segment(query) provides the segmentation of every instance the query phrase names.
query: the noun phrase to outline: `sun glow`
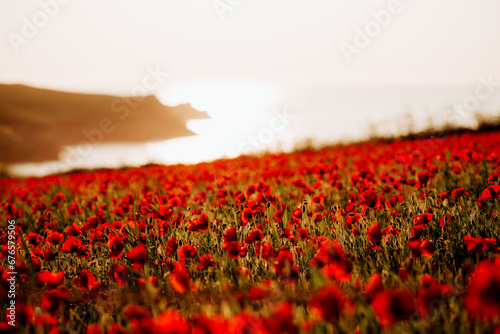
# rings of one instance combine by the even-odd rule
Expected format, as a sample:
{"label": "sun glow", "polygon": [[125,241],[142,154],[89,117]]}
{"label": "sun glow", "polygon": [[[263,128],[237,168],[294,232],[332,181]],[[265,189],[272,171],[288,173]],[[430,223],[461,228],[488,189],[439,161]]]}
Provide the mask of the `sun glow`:
{"label": "sun glow", "polygon": [[[206,120],[192,120],[188,122],[188,128],[199,135],[191,138],[180,138],[175,140],[154,144],[149,147],[154,147],[153,152],[161,154],[159,158],[162,162],[194,162],[219,158],[223,156],[228,157],[233,157],[245,152],[241,149],[247,137],[255,134],[269,123],[273,108],[277,107],[279,102],[278,93],[271,87],[263,85],[244,83],[210,82],[204,83],[189,84],[170,87],[158,96],[160,101],[167,105],[173,105],[181,103],[189,103],[196,109],[207,112],[212,119]],[[263,145],[262,149],[268,148]]]}

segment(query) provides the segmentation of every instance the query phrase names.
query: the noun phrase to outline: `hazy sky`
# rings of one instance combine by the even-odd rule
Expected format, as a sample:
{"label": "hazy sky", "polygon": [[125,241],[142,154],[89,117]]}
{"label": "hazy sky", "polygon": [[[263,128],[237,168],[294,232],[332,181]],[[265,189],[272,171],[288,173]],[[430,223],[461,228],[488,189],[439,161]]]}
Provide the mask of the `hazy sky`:
{"label": "hazy sky", "polygon": [[[157,66],[170,73],[169,84],[209,81],[237,81],[273,84],[277,86],[331,84],[469,84],[477,82],[477,77],[492,74],[494,78],[500,78],[500,0],[345,1],[331,0],[110,0],[51,0],[25,1],[0,0],[0,83],[21,83],[64,90],[126,94],[141,80],[148,66]],[[369,45],[355,44],[356,34],[372,28]],[[358,50],[349,63],[340,48],[348,43]],[[389,12],[389,17],[382,15],[383,26],[377,22],[374,13]]]}

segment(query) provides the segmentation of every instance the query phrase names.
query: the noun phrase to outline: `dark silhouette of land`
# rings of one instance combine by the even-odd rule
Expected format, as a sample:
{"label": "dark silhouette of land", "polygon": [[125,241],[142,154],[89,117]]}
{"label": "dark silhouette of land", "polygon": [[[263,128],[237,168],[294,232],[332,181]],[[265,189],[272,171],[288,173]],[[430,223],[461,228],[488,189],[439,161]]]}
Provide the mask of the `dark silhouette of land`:
{"label": "dark silhouette of land", "polygon": [[96,95],[62,92],[35,88],[22,85],[0,85],[0,162],[7,163],[36,162],[58,160],[60,151],[66,146],[82,144],[127,143],[137,143],[163,140],[194,135],[185,125],[189,119],[204,119],[209,118],[208,114],[194,109],[187,103],[176,107],[167,107],[161,104],[155,96],[120,97],[107,95]]}

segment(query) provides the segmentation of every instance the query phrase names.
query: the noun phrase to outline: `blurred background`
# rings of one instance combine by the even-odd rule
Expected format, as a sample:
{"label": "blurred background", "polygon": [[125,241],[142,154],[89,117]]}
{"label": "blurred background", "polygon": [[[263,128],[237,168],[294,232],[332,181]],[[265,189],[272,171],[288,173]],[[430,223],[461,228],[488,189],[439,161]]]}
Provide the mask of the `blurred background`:
{"label": "blurred background", "polygon": [[349,142],[377,136],[394,136],[430,129],[436,133],[449,126],[476,128],[484,119],[494,119],[500,115],[500,2],[494,0],[390,1],[288,0],[84,0],[0,0],[0,160],[9,171],[21,175],[40,175],[78,168],[112,167],[150,163],[191,163],[266,151],[291,150],[307,142],[318,145]]}

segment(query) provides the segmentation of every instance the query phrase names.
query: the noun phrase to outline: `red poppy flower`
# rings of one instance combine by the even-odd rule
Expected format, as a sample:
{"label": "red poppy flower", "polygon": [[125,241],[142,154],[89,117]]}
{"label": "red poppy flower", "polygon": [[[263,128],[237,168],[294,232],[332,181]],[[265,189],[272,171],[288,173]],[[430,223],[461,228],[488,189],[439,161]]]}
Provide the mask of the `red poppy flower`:
{"label": "red poppy flower", "polygon": [[385,236],[393,235],[397,235],[401,232],[400,231],[396,229],[395,225],[391,225],[381,230],[382,231],[382,235]]}
{"label": "red poppy flower", "polygon": [[128,270],[125,265],[120,265],[115,268],[113,272],[113,276],[116,283],[121,286],[125,286],[128,284],[129,278],[129,274]]}
{"label": "red poppy flower", "polygon": [[420,245],[420,249],[421,255],[425,256],[426,257],[432,257],[434,253],[436,248],[434,244],[430,241],[428,239],[424,239]]}
{"label": "red poppy flower", "polygon": [[290,270],[291,266],[292,266],[294,261],[293,256],[289,251],[281,250],[275,260],[274,267],[278,275],[282,275],[286,269]]}
{"label": "red poppy flower", "polygon": [[413,237],[412,239],[415,238],[420,238],[423,234],[426,228],[426,225],[420,224],[418,225],[414,225],[411,229],[411,233]]}
{"label": "red poppy flower", "polygon": [[59,309],[64,298],[65,298],[69,295],[69,291],[66,289],[53,289],[41,295],[40,303],[40,307],[45,311],[54,316],[59,313]]}
{"label": "red poppy flower", "polygon": [[340,282],[346,282],[351,280],[352,276],[350,272],[346,272],[344,268],[335,263],[331,264],[328,264],[321,268],[320,269],[320,273],[322,274],[327,278],[331,280],[334,279]]}
{"label": "red poppy flower", "polygon": [[77,278],[73,279],[73,284],[74,284],[79,287],[80,290],[89,290],[94,287],[96,286],[96,280],[92,272],[88,271],[90,270],[82,269],[84,270],[81,270]]}
{"label": "red poppy flower", "polygon": [[273,308],[273,314],[268,318],[264,319],[264,325],[266,328],[268,333],[284,333],[295,334],[299,332],[298,328],[293,322],[294,316],[292,303],[288,302],[280,302],[282,303],[275,304]]}
{"label": "red poppy flower", "polygon": [[243,209],[242,216],[241,215],[242,220],[244,223],[248,223],[252,218],[253,217],[253,213],[252,209],[248,208],[244,208],[246,209]]}
{"label": "red poppy flower", "polygon": [[30,244],[31,245],[37,245],[43,243],[44,239],[42,236],[37,233],[33,232],[29,232],[25,237],[25,238]]}
{"label": "red poppy flower", "polygon": [[183,203],[182,199],[180,197],[177,196],[170,198],[168,201],[169,206],[174,207],[180,207]]}
{"label": "red poppy flower", "polygon": [[295,230],[297,233],[297,235],[300,240],[305,240],[309,239],[308,230],[309,229],[303,228],[298,228]]}
{"label": "red poppy flower", "polygon": [[401,280],[401,281],[405,282],[408,278],[409,275],[407,270],[404,268],[400,268],[398,271],[398,275]]}
{"label": "red poppy flower", "polygon": [[459,188],[455,189],[452,192],[452,199],[453,199],[465,196],[470,194],[464,190],[466,189],[462,187]]}
{"label": "red poppy flower", "polygon": [[237,237],[236,228],[234,227],[230,227],[232,228],[227,229],[225,233],[223,235],[223,239],[225,243],[227,243],[233,241],[237,241]]}
{"label": "red poppy flower", "polygon": [[434,214],[429,213],[425,213],[419,215],[414,218],[414,222],[415,224],[424,225],[429,224],[431,221],[432,223],[433,215]]}
{"label": "red poppy flower", "polygon": [[154,219],[158,219],[161,220],[166,221],[170,220],[173,216],[174,212],[169,206],[165,205],[160,205],[159,210],[155,211],[152,216],[153,216]]}
{"label": "red poppy flower", "polygon": [[203,231],[208,231],[208,217],[206,214],[202,214],[201,216],[197,218],[190,222],[188,227],[188,231],[194,232]]}
{"label": "red poppy flower", "polygon": [[242,246],[240,242],[232,241],[233,242],[224,243],[225,248],[229,257],[235,260],[237,260],[239,256],[244,257],[246,254],[247,248]]}
{"label": "red poppy flower", "polygon": [[21,328],[32,323],[33,323],[34,312],[34,308],[27,304],[20,302],[16,302],[15,307],[15,323],[17,328]]}
{"label": "red poppy flower", "polygon": [[316,313],[319,317],[325,321],[332,322],[338,320],[343,311],[346,307],[347,303],[347,299],[343,292],[337,284],[333,283],[324,287],[319,290],[316,294],[312,296],[309,302],[309,306],[311,307],[312,311]]}
{"label": "red poppy flower", "polygon": [[45,272],[38,272],[35,278],[47,286],[44,287],[48,290],[56,289],[64,283],[65,274],[64,270],[57,273],[53,273],[48,271],[43,271]]}
{"label": "red poppy flower", "polygon": [[479,263],[471,275],[471,278],[468,285],[463,303],[466,309],[472,317],[481,319],[482,320],[492,320],[497,319],[500,315],[500,259],[495,257],[495,260],[484,260]]}
{"label": "red poppy flower", "polygon": [[109,328],[106,334],[126,334],[129,332],[123,328],[118,324],[116,323],[112,323]]}
{"label": "red poppy flower", "polygon": [[364,204],[369,207],[372,208],[373,208],[376,206],[378,199],[377,195],[377,191],[373,190],[367,190],[362,193],[362,199],[364,200]]}
{"label": "red poppy flower", "polygon": [[185,292],[189,289],[194,290],[194,286],[191,285],[191,280],[189,276],[189,272],[182,262],[176,261],[174,264],[174,269],[170,276],[170,284],[172,288],[176,291],[181,294]]}
{"label": "red poppy flower", "polygon": [[421,247],[422,241],[420,238],[420,236],[412,236],[408,241],[408,245],[413,256],[418,258],[419,257],[421,256],[420,245]]}
{"label": "red poppy flower", "polygon": [[49,243],[53,245],[57,245],[61,242],[63,241],[64,237],[61,233],[55,231],[48,234],[48,235],[46,239]]}
{"label": "red poppy flower", "polygon": [[429,173],[426,171],[421,171],[417,173],[417,177],[420,183],[424,185],[426,185],[429,179]]}
{"label": "red poppy flower", "polygon": [[485,244],[483,238],[480,236],[476,238],[473,237],[469,235],[464,236],[464,238],[468,252],[472,252],[473,251],[479,254],[483,253],[485,250]]}
{"label": "red poppy flower", "polygon": [[364,292],[367,302],[371,302],[373,298],[374,297],[380,292],[384,290],[384,286],[382,282],[381,275],[378,273],[376,273],[371,276],[367,282],[364,287]]}
{"label": "red poppy flower", "polygon": [[255,246],[255,252],[258,256],[263,258],[267,261],[269,261],[274,258],[276,254],[271,243],[267,241],[267,242],[260,243],[262,242],[257,242]]}
{"label": "red poppy flower", "polygon": [[143,244],[140,244],[127,252],[127,256],[128,258],[132,263],[132,268],[135,270],[141,270],[148,261],[148,254],[146,248]]}
{"label": "red poppy flower", "polygon": [[349,213],[346,217],[346,223],[348,226],[348,228],[351,228],[350,225],[355,223],[359,221],[359,215],[353,213]]}
{"label": "red poppy flower", "polygon": [[251,287],[248,293],[247,297],[250,301],[254,302],[258,301],[262,301],[264,300],[272,294],[270,290],[259,287]]}
{"label": "red poppy flower", "polygon": [[422,278],[422,285],[418,292],[417,297],[417,308],[418,312],[421,317],[428,317],[434,309],[444,302],[446,298],[446,296],[452,293],[452,289],[450,285],[446,284],[440,284],[436,282],[432,276],[425,274]]}
{"label": "red poppy flower", "polygon": [[216,264],[213,259],[211,254],[206,254],[200,257],[199,258],[199,263],[197,267],[198,270],[203,270],[213,266],[216,266]]}
{"label": "red poppy flower", "polygon": [[112,259],[121,259],[124,246],[123,243],[123,239],[117,236],[112,236],[109,241],[109,249],[110,251],[108,256]]}
{"label": "red poppy flower", "polygon": [[487,201],[491,200],[498,199],[500,195],[500,185],[490,185],[492,186],[488,186],[483,192],[481,198],[482,200]]}
{"label": "red poppy flower", "polygon": [[128,304],[125,308],[122,314],[126,317],[125,318],[132,322],[136,321],[140,321],[139,322],[143,319],[152,317],[152,314],[150,310],[145,307],[141,305],[134,304],[132,303],[133,304]]}
{"label": "red poppy flower", "polygon": [[95,217],[95,216],[93,217],[89,217],[87,220],[87,226],[93,229],[97,228],[99,224],[99,217]]}
{"label": "red poppy flower", "polygon": [[75,223],[73,223],[64,230],[64,233],[68,236],[75,237],[81,235],[81,231],[79,226]]}
{"label": "red poppy flower", "polygon": [[446,200],[450,201],[449,200],[449,196],[448,193],[444,192],[445,193],[440,193],[438,196],[440,201],[443,202]]}
{"label": "red poppy flower", "polygon": [[258,229],[256,229],[251,231],[250,232],[248,237],[244,239],[245,244],[251,244],[257,241],[260,241],[264,239],[262,230]]}
{"label": "red poppy flower", "polygon": [[171,237],[167,242],[167,253],[168,255],[172,255],[176,253],[178,247],[178,243],[176,237]]}
{"label": "red poppy flower", "polygon": [[485,246],[487,252],[492,252],[493,254],[497,254],[500,249],[499,248],[497,244],[497,239],[491,238],[484,238]]}
{"label": "red poppy flower", "polygon": [[291,229],[287,228],[286,227],[283,231],[283,233],[278,237],[283,238],[285,238],[291,240],[293,242],[297,241],[296,240],[296,238]]}
{"label": "red poppy flower", "polygon": [[256,192],[257,188],[258,187],[254,184],[252,184],[247,187],[246,192],[247,197],[251,196],[252,194]]}
{"label": "red poppy flower", "polygon": [[177,254],[183,263],[188,258],[193,258],[197,256],[197,247],[192,246],[192,245],[187,244],[182,246],[178,249]]}
{"label": "red poppy flower", "polygon": [[399,203],[403,201],[403,197],[401,195],[395,194],[397,195],[393,195],[387,202],[389,206],[390,207],[394,209],[398,202]]}
{"label": "red poppy flower", "polygon": [[379,293],[372,299],[371,305],[378,320],[382,326],[390,326],[398,322],[408,320],[415,311],[415,307],[413,295],[410,291],[400,289],[398,290],[386,290]]}
{"label": "red poppy flower", "polygon": [[372,244],[378,245],[381,243],[382,237],[382,231],[378,222],[375,222],[367,231],[366,233],[368,237],[368,238]]}
{"label": "red poppy flower", "polygon": [[492,172],[488,177],[487,181],[491,184],[492,183],[494,183],[498,181],[499,179],[499,173],[495,172]]}
{"label": "red poppy flower", "polygon": [[160,313],[158,317],[154,321],[154,333],[159,334],[188,334],[190,329],[190,325],[183,317],[180,313],[174,310],[169,309]]}
{"label": "red poppy flower", "polygon": [[60,202],[67,197],[61,192],[58,192],[58,193],[54,195],[51,201],[51,205],[54,206],[60,206]]}
{"label": "red poppy flower", "polygon": [[102,331],[99,325],[98,325],[91,324],[87,326],[87,329],[86,334],[102,334]]}
{"label": "red poppy flower", "polygon": [[69,239],[65,241],[61,249],[63,253],[75,253],[79,251],[80,246],[82,246],[82,241],[79,239],[73,238],[69,238]]}
{"label": "red poppy flower", "polygon": [[331,241],[327,240],[329,241],[322,242],[317,252],[314,256],[310,263],[311,266],[321,268],[327,265],[331,266],[331,269],[328,270],[329,275],[333,274],[336,279],[340,281],[347,281],[351,279],[353,266],[351,262],[350,262],[345,255],[341,245],[336,241]]}

